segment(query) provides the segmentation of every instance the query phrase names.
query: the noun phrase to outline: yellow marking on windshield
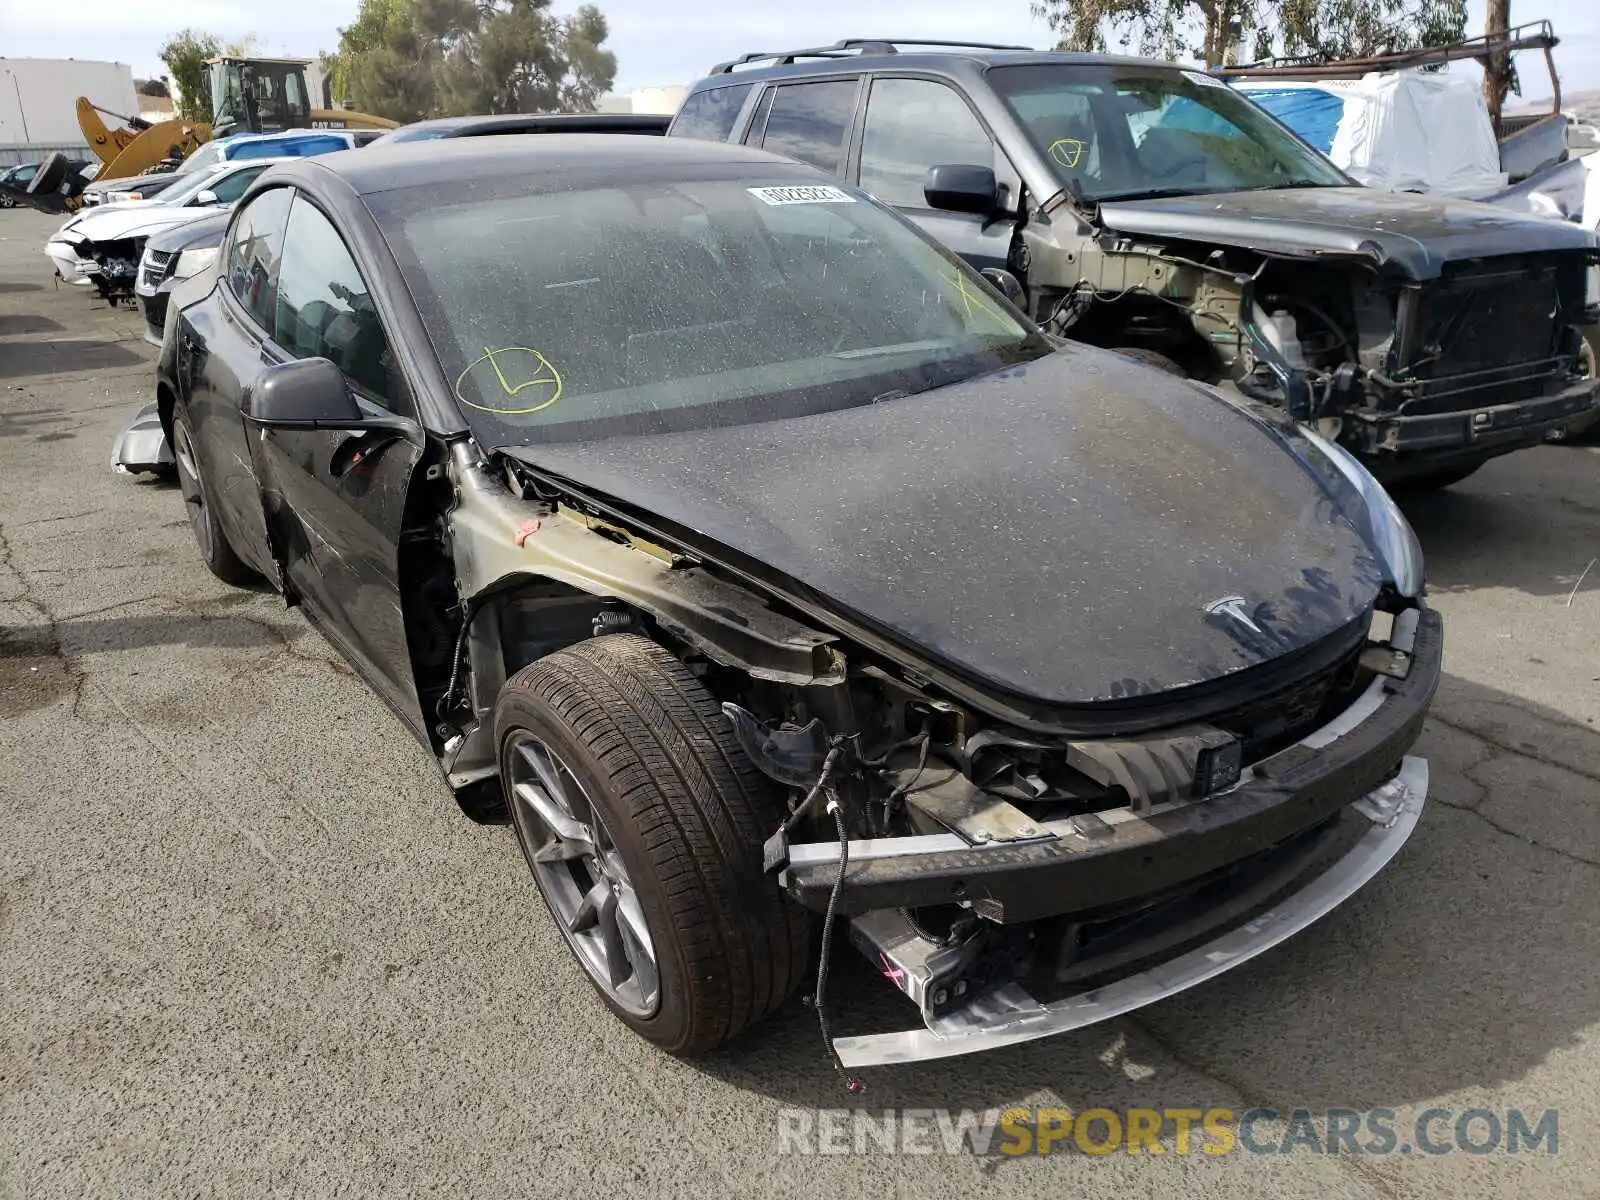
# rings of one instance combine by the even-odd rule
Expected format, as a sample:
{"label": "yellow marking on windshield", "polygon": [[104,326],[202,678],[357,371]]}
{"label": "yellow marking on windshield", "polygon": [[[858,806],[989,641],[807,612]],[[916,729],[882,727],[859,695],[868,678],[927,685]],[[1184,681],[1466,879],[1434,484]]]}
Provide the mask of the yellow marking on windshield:
{"label": "yellow marking on windshield", "polygon": [[[454,388],[456,398],[469,408],[503,416],[532,414],[552,406],[561,398],[563,385],[560,373],[542,352],[528,347],[515,346],[498,348],[485,347],[484,354],[467,365],[458,376]],[[493,381],[511,404],[502,402],[482,403],[467,399],[462,393],[462,386],[470,374],[480,382],[488,376],[474,371],[486,362],[493,374]],[[541,397],[536,403],[513,406],[517,397],[530,388],[545,389],[534,394]]]}
{"label": "yellow marking on windshield", "polygon": [[975,289],[967,277],[961,271],[954,271],[944,278],[953,285],[962,305],[964,314],[968,318],[975,317],[974,306],[984,315],[1001,322],[1002,326],[1010,326],[1010,321],[1004,311],[983,293]]}
{"label": "yellow marking on windshield", "polygon": [[1068,138],[1054,141],[1048,148],[1048,155],[1058,164],[1069,169],[1075,169],[1081,160],[1086,144],[1083,140]]}

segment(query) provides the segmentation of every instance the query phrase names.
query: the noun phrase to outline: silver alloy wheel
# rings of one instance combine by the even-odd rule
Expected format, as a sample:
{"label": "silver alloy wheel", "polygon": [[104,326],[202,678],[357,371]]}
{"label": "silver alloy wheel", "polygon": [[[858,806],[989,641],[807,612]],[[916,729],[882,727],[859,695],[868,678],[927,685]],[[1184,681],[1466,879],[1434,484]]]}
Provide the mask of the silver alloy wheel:
{"label": "silver alloy wheel", "polygon": [[640,903],[625,866],[600,813],[570,769],[553,749],[531,732],[516,729],[508,738],[506,765],[513,822],[527,862],[569,945],[594,982],[623,1010],[640,1017],[651,1017],[660,1005],[660,979],[654,946]]}
{"label": "silver alloy wheel", "polygon": [[174,444],[173,448],[180,490],[199,549],[206,561],[210,562],[213,550],[211,526],[196,455],[185,422],[176,420],[173,423]]}

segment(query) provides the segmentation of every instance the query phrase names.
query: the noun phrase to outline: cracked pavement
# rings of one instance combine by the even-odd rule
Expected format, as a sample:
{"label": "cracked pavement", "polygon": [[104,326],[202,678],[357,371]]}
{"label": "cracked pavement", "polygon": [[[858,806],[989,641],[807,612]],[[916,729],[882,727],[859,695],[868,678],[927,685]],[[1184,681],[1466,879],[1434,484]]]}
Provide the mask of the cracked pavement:
{"label": "cracked pavement", "polygon": [[[1600,448],[1548,447],[1499,461],[1450,492],[1410,503],[1447,627],[1446,678],[1420,748],[1433,761],[1432,803],[1395,863],[1348,903],[1297,938],[1206,985],[1125,1019],[991,1055],[871,1073],[864,1097],[845,1097],[823,1057],[813,1017],[796,1003],[741,1044],[695,1065],[663,1058],[602,1012],[534,894],[509,831],[461,818],[422,749],[304,621],[266,593],[226,589],[199,565],[175,489],[108,470],[112,439],[149,393],[149,359],[136,316],[53,284],[40,246],[54,222],[27,211],[1,211],[0,229],[0,1197],[613,1194],[757,1196],[995,1194],[1014,1196],[1594,1197],[1600,1181],[1600,569],[1572,591],[1600,547]],[[1389,1107],[1405,1118],[1427,1108],[1559,1109],[1559,1154],[1356,1157],[1187,1156],[1073,1155],[1002,1161],[961,1156],[777,1157],[780,1107],[866,1107]],[[843,952],[839,1004],[884,991]]]}

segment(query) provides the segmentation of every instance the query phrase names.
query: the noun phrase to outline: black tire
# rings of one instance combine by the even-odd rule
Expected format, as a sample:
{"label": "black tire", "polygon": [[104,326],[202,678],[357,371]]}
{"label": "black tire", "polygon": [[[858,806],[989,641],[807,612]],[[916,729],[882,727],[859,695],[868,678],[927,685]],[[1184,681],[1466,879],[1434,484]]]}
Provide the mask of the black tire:
{"label": "black tire", "polygon": [[52,152],[44,158],[38,170],[26,187],[29,194],[52,193],[56,192],[68,171],[68,161],[65,155],[59,152]]}
{"label": "black tire", "polygon": [[195,444],[190,417],[184,405],[178,404],[172,414],[172,446],[178,482],[198,551],[207,568],[221,581],[237,586],[246,586],[259,580],[259,575],[238,557],[216,515]]}
{"label": "black tire", "polygon": [[536,881],[558,926],[565,929],[558,904],[533,862],[535,821],[513,792],[520,765],[514,758],[530,744],[553,753],[593,807],[609,847],[619,855],[653,943],[659,997],[653,1014],[628,1011],[601,982],[568,933],[569,944],[604,1002],[628,1027],[672,1054],[698,1054],[726,1042],[782,1005],[800,987],[810,960],[810,917],[762,869],[762,844],[783,818],[780,797],[742,752],[716,702],[686,667],[643,636],[614,634],[579,643],[526,666],[507,682],[495,706],[494,726],[508,808]]}
{"label": "black tire", "polygon": [[1115,352],[1125,357],[1173,375],[1186,378],[1189,374],[1183,367],[1170,357],[1157,351],[1136,347],[1118,347]]}
{"label": "black tire", "polygon": [[0,209],[14,208],[18,205],[10,187],[5,185],[0,185]]}
{"label": "black tire", "polygon": [[1462,481],[1474,474],[1483,466],[1481,461],[1469,465],[1459,466],[1404,477],[1396,481],[1390,488],[1394,491],[1422,492],[1442,490]]}

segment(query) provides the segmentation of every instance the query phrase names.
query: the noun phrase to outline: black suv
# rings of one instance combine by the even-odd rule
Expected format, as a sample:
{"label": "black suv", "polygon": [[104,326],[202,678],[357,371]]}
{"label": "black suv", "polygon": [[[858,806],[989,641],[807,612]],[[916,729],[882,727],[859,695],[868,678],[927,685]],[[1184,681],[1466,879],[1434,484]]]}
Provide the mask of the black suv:
{"label": "black suv", "polygon": [[1488,459],[1589,421],[1598,401],[1580,330],[1600,318],[1586,299],[1587,272],[1600,272],[1600,240],[1572,224],[1476,204],[1360,187],[1258,106],[1203,71],[1142,59],[939,42],[850,39],[826,47],[750,55],[718,66],[687,95],[668,135],[741,142],[809,161],[891,205],[976,266],[1051,332],[1122,351],[1169,371],[1236,388],[1334,436],[1384,478],[1440,487],[1465,477]]}

